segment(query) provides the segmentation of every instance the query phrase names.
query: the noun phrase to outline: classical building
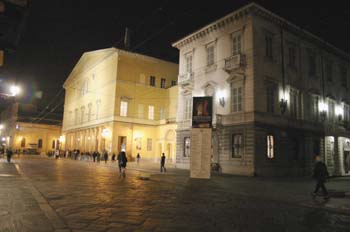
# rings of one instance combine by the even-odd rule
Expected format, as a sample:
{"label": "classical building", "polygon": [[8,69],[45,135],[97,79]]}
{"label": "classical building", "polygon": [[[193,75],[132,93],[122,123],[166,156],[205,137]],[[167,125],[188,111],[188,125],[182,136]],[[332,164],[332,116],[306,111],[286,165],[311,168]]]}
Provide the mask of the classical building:
{"label": "classical building", "polygon": [[65,149],[78,149],[83,152],[100,151],[106,150],[110,153],[117,153],[124,149],[129,157],[135,157],[138,152],[143,160],[157,160],[164,151],[169,160],[175,160],[176,129],[177,87],[178,65],[158,59],[114,48],[108,48],[84,53],[65,82],[64,87],[66,92],[65,97],[63,127],[63,132],[65,136]]}
{"label": "classical building", "polygon": [[52,151],[60,148],[61,123],[61,119],[59,115],[48,114],[44,117],[37,117],[39,113],[36,107],[30,104],[22,104],[16,103],[9,106],[8,108],[1,112],[0,119],[0,130],[1,146],[3,149],[10,148],[14,151],[18,151],[19,153],[32,154],[45,154],[49,151]]}
{"label": "classical building", "polygon": [[179,90],[177,120],[177,150],[176,161],[177,167],[189,168],[191,139],[190,135],[192,103],[192,96],[213,96],[214,105],[212,147],[213,161],[219,163],[224,173],[251,175],[310,175],[312,168],[314,156],[320,154],[326,163],[332,175],[349,175],[350,144],[349,121],[349,55],[323,40],[256,4],[252,3],[198,30],[174,43],[173,46],[179,49],[179,75],[178,80]]}

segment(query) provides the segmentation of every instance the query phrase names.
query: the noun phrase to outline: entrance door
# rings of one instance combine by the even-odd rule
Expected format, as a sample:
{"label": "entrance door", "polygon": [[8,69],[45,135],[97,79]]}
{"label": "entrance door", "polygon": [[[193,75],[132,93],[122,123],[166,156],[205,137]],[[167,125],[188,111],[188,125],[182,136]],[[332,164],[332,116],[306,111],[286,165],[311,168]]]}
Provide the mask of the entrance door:
{"label": "entrance door", "polygon": [[126,151],[126,145],[127,137],[125,136],[119,136],[118,139],[118,152],[123,151],[121,150]]}
{"label": "entrance door", "polygon": [[343,159],[344,157],[343,163],[344,161],[344,170],[345,174],[348,174],[350,170],[350,151],[344,151],[344,155]]}

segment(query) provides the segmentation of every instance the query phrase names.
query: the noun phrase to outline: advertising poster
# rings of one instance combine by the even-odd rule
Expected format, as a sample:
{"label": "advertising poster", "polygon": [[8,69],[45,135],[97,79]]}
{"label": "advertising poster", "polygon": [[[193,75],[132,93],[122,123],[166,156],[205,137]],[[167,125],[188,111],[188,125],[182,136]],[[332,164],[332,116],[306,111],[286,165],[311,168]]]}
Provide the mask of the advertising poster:
{"label": "advertising poster", "polygon": [[211,128],[212,126],[212,97],[193,97],[193,103],[192,124],[192,128]]}

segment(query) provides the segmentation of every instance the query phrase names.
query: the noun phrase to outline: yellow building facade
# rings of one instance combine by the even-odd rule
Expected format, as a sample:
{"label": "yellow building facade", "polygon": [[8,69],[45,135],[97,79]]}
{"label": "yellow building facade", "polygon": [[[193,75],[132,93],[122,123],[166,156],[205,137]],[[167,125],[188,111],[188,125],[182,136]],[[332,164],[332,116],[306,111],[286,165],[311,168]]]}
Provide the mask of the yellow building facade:
{"label": "yellow building facade", "polygon": [[139,153],[141,158],[154,161],[158,160],[163,151],[169,159],[175,162],[176,127],[177,89],[176,83],[178,72],[178,65],[170,62],[114,48],[110,48],[84,53],[65,82],[64,87],[66,92],[65,96],[64,115],[63,120],[64,148],[69,150],[78,149],[82,152],[102,151],[107,150],[110,154],[125,150],[128,157],[135,157]]}

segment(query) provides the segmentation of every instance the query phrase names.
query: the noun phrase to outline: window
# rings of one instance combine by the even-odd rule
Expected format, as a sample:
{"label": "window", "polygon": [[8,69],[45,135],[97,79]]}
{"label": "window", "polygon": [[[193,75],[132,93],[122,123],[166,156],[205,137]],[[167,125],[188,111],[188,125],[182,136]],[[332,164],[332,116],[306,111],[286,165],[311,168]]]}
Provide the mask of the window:
{"label": "window", "polygon": [[88,105],[88,122],[91,121],[92,108],[92,104],[90,102]]}
{"label": "window", "polygon": [[21,141],[21,147],[23,147],[24,149],[26,142],[25,138],[22,138]]}
{"label": "window", "polygon": [[241,32],[237,32],[232,34],[232,55],[240,54],[242,49],[242,39]]}
{"label": "window", "polygon": [[136,150],[141,150],[142,148],[142,138],[140,137],[136,138],[135,137],[136,145]]}
{"label": "window", "polygon": [[101,102],[101,100],[97,100],[96,103],[96,121],[99,117],[99,113]]}
{"label": "window", "polygon": [[75,125],[79,124],[78,123],[78,109],[75,109],[74,122]]}
{"label": "window", "polygon": [[166,88],[166,79],[165,78],[161,78],[161,88]]}
{"label": "window", "polygon": [[298,106],[298,94],[296,90],[291,89],[290,92],[290,114],[291,116],[296,118],[298,114],[298,110],[297,112]]}
{"label": "window", "polygon": [[171,86],[176,86],[176,80],[172,80],[171,82]]}
{"label": "window", "polygon": [[83,124],[84,122],[85,111],[85,107],[83,107],[85,106],[81,107],[81,119],[80,123]]}
{"label": "window", "polygon": [[190,55],[186,55],[186,73],[192,73],[192,54],[188,54]]}
{"label": "window", "polygon": [[316,58],[314,54],[313,53],[309,53],[308,59],[309,63],[308,61],[309,65],[309,77],[315,77],[316,75]]}
{"label": "window", "polygon": [[154,106],[149,106],[148,109],[148,119],[153,120],[154,120]]}
{"label": "window", "polygon": [[272,46],[272,36],[270,35],[266,35],[265,38],[265,56],[270,59],[273,59]]}
{"label": "window", "polygon": [[155,86],[155,76],[150,76],[150,86]]}
{"label": "window", "polygon": [[120,109],[120,116],[127,117],[128,103],[129,102],[125,101],[121,100]]}
{"label": "window", "polygon": [[242,157],[243,151],[243,138],[242,134],[233,134],[232,137],[232,158],[238,158]]}
{"label": "window", "polygon": [[272,135],[267,135],[267,158],[272,159],[274,158],[274,136]]}
{"label": "window", "polygon": [[288,48],[289,62],[289,66],[295,68],[296,66],[296,51],[295,46],[291,46]]}
{"label": "window", "polygon": [[165,118],[165,111],[163,107],[160,107],[160,120],[164,120]]}
{"label": "window", "polygon": [[347,121],[348,122],[350,118],[349,111],[349,105],[345,104],[344,105],[344,121]]}
{"label": "window", "polygon": [[153,139],[149,138],[147,140],[147,151],[152,151],[152,140]]}
{"label": "window", "polygon": [[55,149],[55,144],[56,146],[55,141],[56,140],[53,140],[52,143],[52,149]]}
{"label": "window", "polygon": [[266,99],[267,105],[266,103],[267,108],[267,112],[272,113],[274,113],[275,103],[275,86],[270,84],[270,85],[267,86],[266,91]]}
{"label": "window", "polygon": [[144,105],[143,104],[139,104],[138,107],[138,118],[143,119],[144,117]]}
{"label": "window", "polygon": [[38,142],[38,148],[42,148],[43,143],[42,139],[39,139]]}
{"label": "window", "polygon": [[209,66],[214,65],[215,59],[214,54],[215,56],[214,52],[215,52],[214,48],[214,44],[210,44],[212,45],[208,45],[206,49],[207,51],[207,66]]}
{"label": "window", "polygon": [[342,66],[340,70],[341,74],[341,82],[343,86],[343,87],[348,88],[347,72],[346,66],[345,68],[343,65],[343,68]]}
{"label": "window", "polygon": [[238,112],[242,111],[242,87],[236,87],[232,88],[232,112]]}
{"label": "window", "polygon": [[185,157],[189,157],[190,155],[190,137],[185,137],[184,140],[184,149],[183,156]]}
{"label": "window", "polygon": [[319,97],[314,95],[311,98],[311,120],[318,121],[319,109]]}
{"label": "window", "polygon": [[335,115],[335,104],[334,100],[329,99],[328,103],[328,107],[329,121],[334,121]]}
{"label": "window", "polygon": [[193,118],[192,117],[192,97],[190,96],[186,96],[185,99],[185,108],[183,112],[184,112],[184,117],[183,117],[185,120]]}
{"label": "window", "polygon": [[326,64],[325,70],[326,68],[325,74],[326,72],[326,77],[327,81],[332,82],[332,77],[333,67],[333,63],[330,61],[329,60]]}

